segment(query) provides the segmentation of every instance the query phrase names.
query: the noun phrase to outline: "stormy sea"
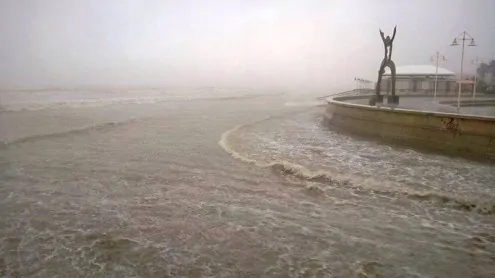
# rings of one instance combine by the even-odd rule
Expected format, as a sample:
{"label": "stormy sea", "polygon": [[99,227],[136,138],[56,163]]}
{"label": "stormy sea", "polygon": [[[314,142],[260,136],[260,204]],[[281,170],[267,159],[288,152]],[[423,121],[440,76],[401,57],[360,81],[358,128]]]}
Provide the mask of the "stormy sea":
{"label": "stormy sea", "polygon": [[417,151],[339,132],[323,124],[324,102],[318,102],[311,93],[244,89],[162,89],[112,89],[3,91],[0,95],[0,277],[463,277],[495,277],[495,167],[489,164]]}

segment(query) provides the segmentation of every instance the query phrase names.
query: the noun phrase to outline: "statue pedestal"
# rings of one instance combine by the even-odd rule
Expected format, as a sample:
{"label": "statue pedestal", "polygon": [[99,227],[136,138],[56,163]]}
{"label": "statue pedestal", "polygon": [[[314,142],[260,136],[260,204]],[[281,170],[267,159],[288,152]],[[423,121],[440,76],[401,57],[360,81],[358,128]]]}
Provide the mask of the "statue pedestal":
{"label": "statue pedestal", "polygon": [[395,95],[397,96],[388,96],[387,98],[387,102],[388,104],[397,105],[399,104],[399,96]]}
{"label": "statue pedestal", "polygon": [[384,96],[382,95],[377,95],[379,96],[373,95],[375,96],[371,96],[371,98],[369,100],[369,105],[373,106],[378,105],[379,105],[383,104]]}

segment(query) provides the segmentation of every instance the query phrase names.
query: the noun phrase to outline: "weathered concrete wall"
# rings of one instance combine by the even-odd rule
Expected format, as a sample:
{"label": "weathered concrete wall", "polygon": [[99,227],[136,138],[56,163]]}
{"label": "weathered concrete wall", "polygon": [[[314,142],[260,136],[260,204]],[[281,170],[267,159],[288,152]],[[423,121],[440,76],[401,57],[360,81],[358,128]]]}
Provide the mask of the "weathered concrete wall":
{"label": "weathered concrete wall", "polygon": [[[493,99],[486,99],[482,100],[475,99],[471,100],[464,100],[460,101],[460,107],[473,107],[490,106],[494,106],[495,108],[495,100]],[[442,104],[454,106],[457,106],[457,101],[451,101],[441,101],[438,103]]]}
{"label": "weathered concrete wall", "polygon": [[462,115],[400,109],[381,108],[345,102],[341,99],[336,98],[328,101],[324,119],[326,123],[351,132],[378,137],[416,148],[435,150],[448,154],[454,154],[491,160],[495,162],[495,118]]}

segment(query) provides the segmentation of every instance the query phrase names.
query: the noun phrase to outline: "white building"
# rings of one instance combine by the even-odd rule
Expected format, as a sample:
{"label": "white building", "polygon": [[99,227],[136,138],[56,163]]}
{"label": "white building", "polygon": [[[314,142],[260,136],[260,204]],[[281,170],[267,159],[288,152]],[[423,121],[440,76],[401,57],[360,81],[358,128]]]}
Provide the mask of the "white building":
{"label": "white building", "polygon": [[[400,66],[396,67],[396,92],[410,92],[431,93],[434,91],[435,81],[436,66],[430,65],[411,65],[407,66]],[[439,67],[437,75],[438,80],[437,85],[437,93],[441,94],[448,93],[454,93],[456,90],[456,78],[455,73],[443,68]],[[387,68],[383,76],[382,87],[382,91],[387,92],[391,92],[391,76],[390,69]]]}

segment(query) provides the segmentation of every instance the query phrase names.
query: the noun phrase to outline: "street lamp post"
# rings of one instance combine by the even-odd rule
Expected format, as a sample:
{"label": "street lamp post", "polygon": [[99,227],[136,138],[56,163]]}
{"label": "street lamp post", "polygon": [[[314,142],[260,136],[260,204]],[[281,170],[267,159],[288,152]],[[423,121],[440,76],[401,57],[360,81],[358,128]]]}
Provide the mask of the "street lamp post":
{"label": "street lamp post", "polygon": [[470,43],[467,45],[469,46],[476,46],[476,43],[474,42],[474,38],[469,35],[465,30],[462,34],[455,38],[454,39],[451,45],[452,46],[458,46],[459,44],[457,41],[458,39],[463,41],[462,42],[461,63],[460,78],[458,95],[457,102],[457,112],[459,112],[460,108],[460,98],[462,91],[463,66],[464,55],[465,41],[470,39]]}
{"label": "street lamp post", "polygon": [[440,57],[442,57],[442,61],[446,61],[445,56],[442,55],[437,51],[434,57],[431,59],[436,61],[435,84],[434,82],[434,93],[433,102],[437,101],[436,100],[437,89],[438,75],[438,70]]}
{"label": "street lamp post", "polygon": [[[477,72],[475,72],[475,76],[473,90],[473,99],[475,98],[476,94],[477,78]],[[479,59],[478,55],[476,58],[477,59],[472,60],[472,64],[476,65],[477,66],[481,63],[483,62]]]}
{"label": "street lamp post", "polygon": [[355,77],[354,79],[356,82],[356,89],[357,93],[361,93],[361,89],[369,89],[366,84],[370,84],[371,82],[371,81],[363,79],[364,78]]}

